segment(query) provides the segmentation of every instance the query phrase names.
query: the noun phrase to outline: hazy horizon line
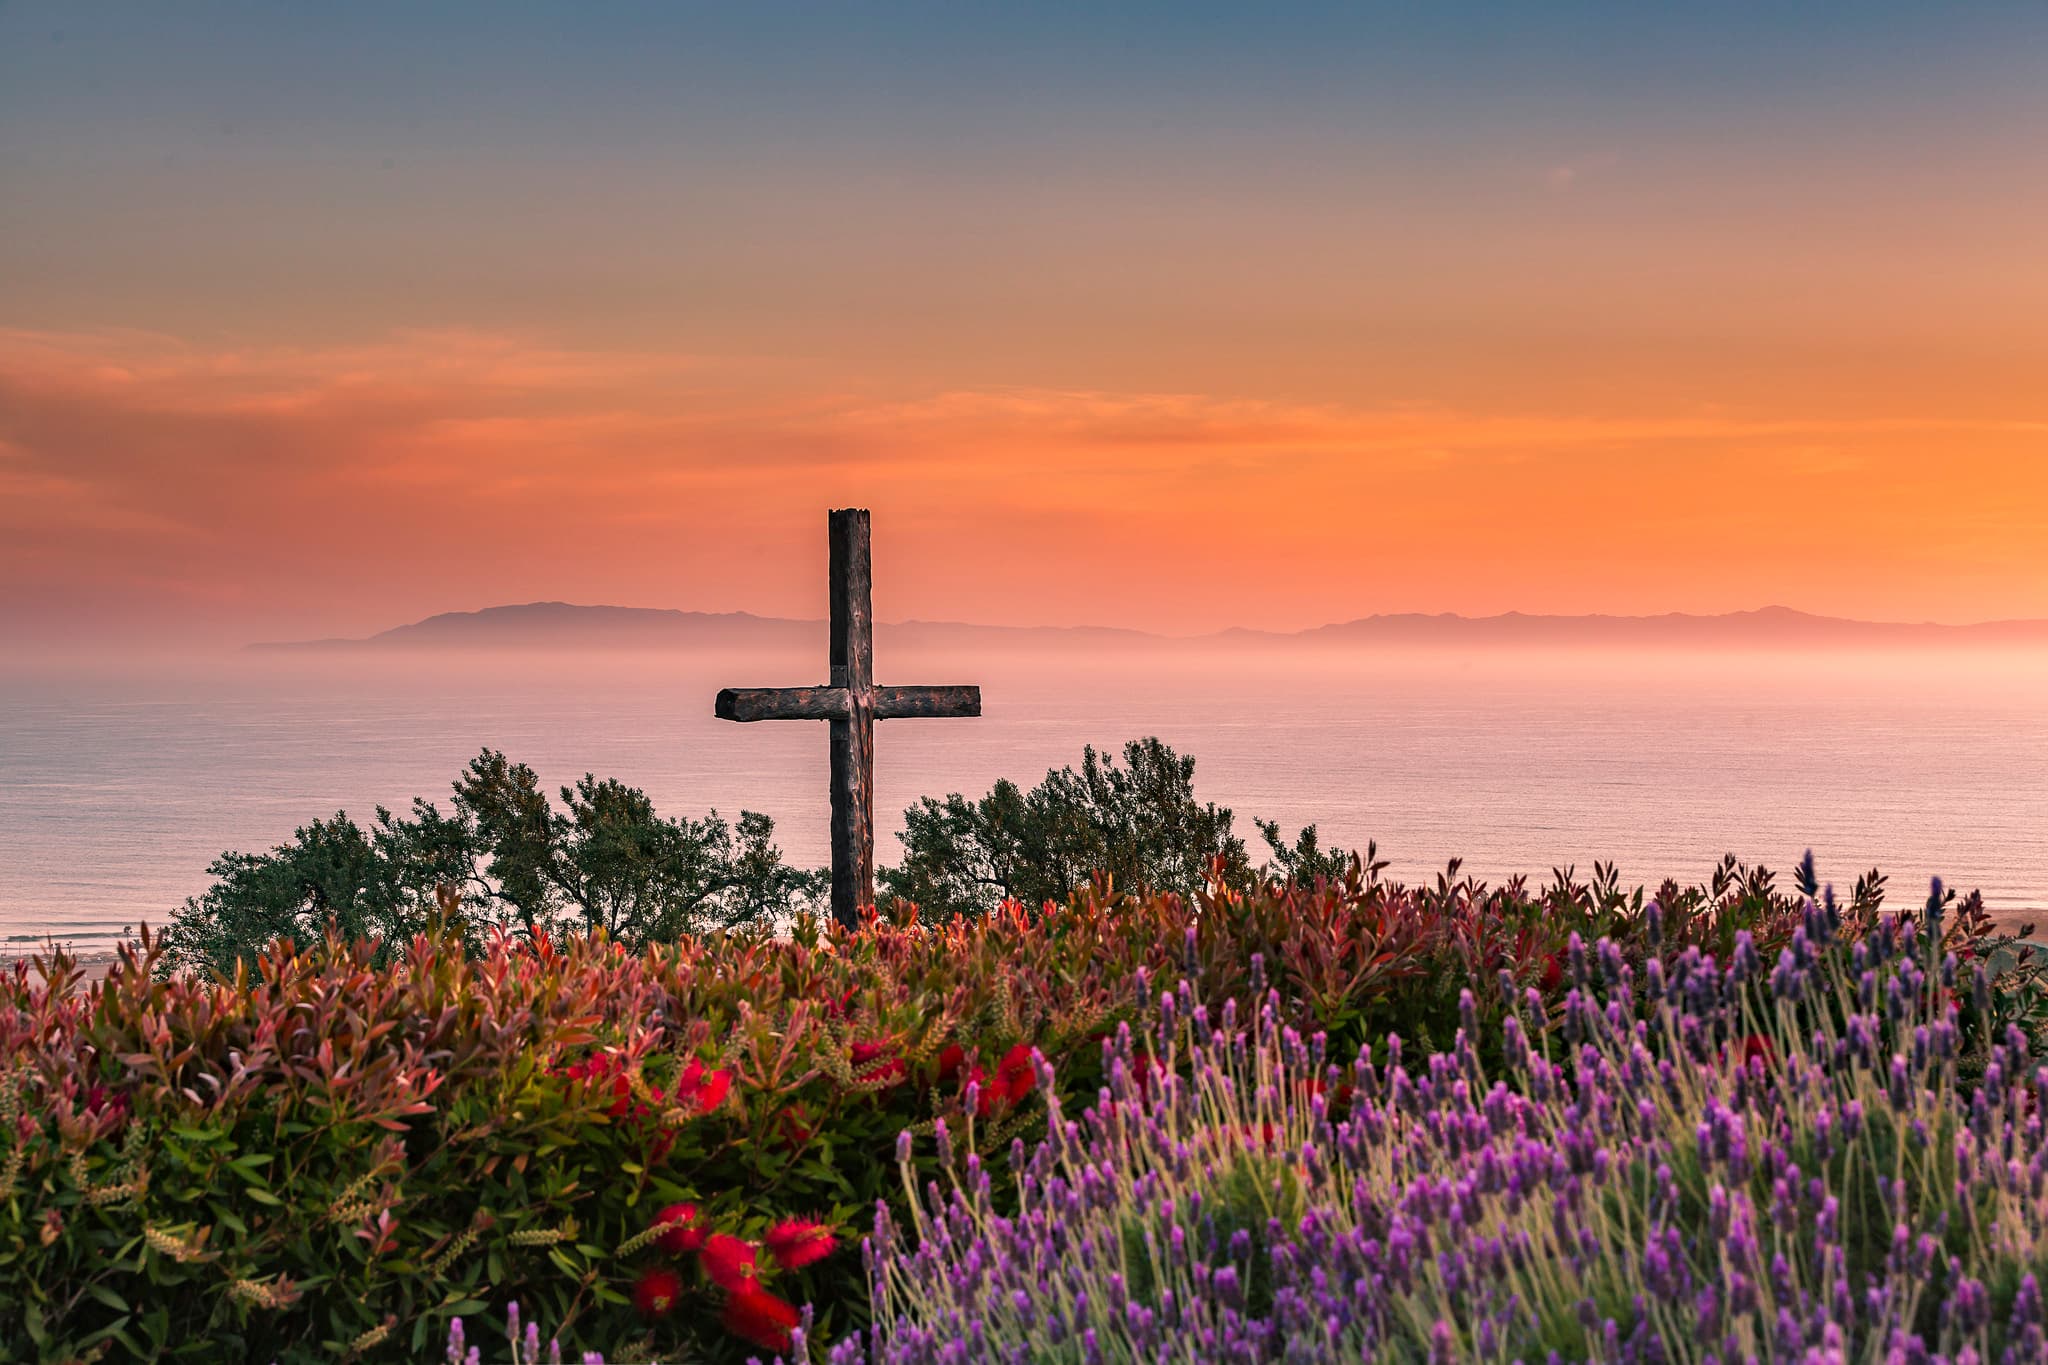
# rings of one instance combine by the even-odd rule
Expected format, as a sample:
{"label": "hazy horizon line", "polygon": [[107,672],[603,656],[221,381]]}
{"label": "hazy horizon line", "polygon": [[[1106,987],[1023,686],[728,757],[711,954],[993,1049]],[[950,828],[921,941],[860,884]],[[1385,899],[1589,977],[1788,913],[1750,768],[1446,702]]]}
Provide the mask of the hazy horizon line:
{"label": "hazy horizon line", "polygon": [[[1165,643],[1211,643],[1236,639],[1295,640],[1376,624],[1558,625],[1765,624],[1822,629],[1845,627],[1885,631],[1964,632],[2039,629],[2048,633],[2048,618],[2014,617],[1962,622],[1881,620],[1828,615],[1778,603],[1718,612],[1667,611],[1659,613],[1506,611],[1473,615],[1455,611],[1381,611],[1291,630],[1235,625],[1198,633],[1168,633],[1137,626],[1096,623],[1014,623],[914,617],[876,622],[877,628],[1107,636]],[[765,615],[743,608],[725,610],[542,599],[438,612],[364,635],[250,641],[244,650],[284,650],[405,643],[412,632],[508,620],[513,613],[559,612],[609,614],[643,622],[655,618],[766,627],[822,627],[827,618]]]}

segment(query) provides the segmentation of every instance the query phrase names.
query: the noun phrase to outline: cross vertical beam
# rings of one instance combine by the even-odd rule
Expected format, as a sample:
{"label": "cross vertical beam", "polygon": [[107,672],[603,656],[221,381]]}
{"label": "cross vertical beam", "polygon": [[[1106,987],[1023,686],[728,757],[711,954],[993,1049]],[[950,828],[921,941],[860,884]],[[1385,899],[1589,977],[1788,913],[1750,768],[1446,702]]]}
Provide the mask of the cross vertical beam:
{"label": "cross vertical beam", "polygon": [[837,921],[850,927],[858,924],[862,909],[874,903],[873,771],[875,722],[882,719],[980,716],[980,689],[972,685],[918,686],[877,686],[874,681],[870,520],[866,509],[840,509],[829,513],[830,681],[826,687],[721,689],[714,710],[721,719],[743,722],[776,719],[824,720],[830,723],[831,783],[832,908]]}
{"label": "cross vertical beam", "polygon": [[857,922],[862,905],[873,903],[873,780],[875,703],[873,655],[871,532],[867,509],[842,509],[829,512],[830,684],[846,693],[845,714],[831,721],[830,754],[831,806],[830,833],[834,874],[832,893],[832,913],[843,925]]}

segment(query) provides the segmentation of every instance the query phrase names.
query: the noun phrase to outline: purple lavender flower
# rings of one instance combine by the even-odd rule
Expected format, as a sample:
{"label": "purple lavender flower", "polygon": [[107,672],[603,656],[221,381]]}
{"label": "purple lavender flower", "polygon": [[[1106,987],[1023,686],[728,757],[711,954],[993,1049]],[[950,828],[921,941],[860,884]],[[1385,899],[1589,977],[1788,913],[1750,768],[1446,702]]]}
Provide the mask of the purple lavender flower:
{"label": "purple lavender flower", "polygon": [[[1141,1097],[1127,1082],[1139,1042],[1122,1030],[1104,1051],[1112,1106],[1049,1121],[1041,1144],[1013,1149],[1015,1197],[1000,1199],[978,1155],[940,1140],[941,1179],[905,1188],[913,1217],[901,1231],[880,1216],[872,1244],[875,1331],[833,1351],[838,1365],[905,1365],[987,1359],[1606,1359],[1893,1359],[1945,1364],[2042,1359],[2043,1312],[2027,1249],[2048,1243],[2048,1069],[2033,1065],[2024,1036],[2001,1041],[1973,1100],[1958,1086],[1955,1012],[1929,989],[1923,946],[1884,927],[1847,944],[1831,897],[1794,928],[1762,994],[1760,954],[1745,934],[1725,967],[1695,948],[1636,968],[1607,943],[1574,945],[1574,985],[1556,1016],[1503,981],[1499,1078],[1482,1064],[1477,999],[1464,993],[1453,1049],[1411,1067],[1393,1036],[1378,1067],[1365,1049],[1351,1062],[1352,1102],[1334,1109],[1321,1091],[1346,1073],[1282,1018],[1270,993],[1210,1014],[1184,986],[1159,1013],[1150,1048],[1175,1079]],[[2020,1285],[2007,1308],[1986,1285]]]}

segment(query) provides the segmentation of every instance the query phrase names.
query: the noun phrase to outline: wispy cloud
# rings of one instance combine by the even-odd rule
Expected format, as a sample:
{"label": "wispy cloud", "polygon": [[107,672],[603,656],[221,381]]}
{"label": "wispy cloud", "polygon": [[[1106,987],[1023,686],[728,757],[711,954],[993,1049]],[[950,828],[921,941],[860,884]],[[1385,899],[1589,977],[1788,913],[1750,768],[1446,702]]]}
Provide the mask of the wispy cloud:
{"label": "wispy cloud", "polygon": [[[815,595],[803,562],[745,572],[751,547],[792,544],[828,502],[886,506],[930,562],[982,565],[991,582],[954,578],[911,606],[917,613],[1052,620],[1097,597],[1102,537],[1129,563],[1130,620],[1173,626],[1246,617],[1244,603],[1293,592],[1307,621],[1377,606],[1585,605],[1604,575],[1624,586],[1604,606],[1705,606],[1706,564],[1737,548],[1752,560],[1720,575],[1775,582],[1770,599],[1840,591],[1831,561],[1938,516],[2000,526],[2018,554],[2048,516],[2048,423],[2035,419],[1720,413],[1476,412],[1429,404],[1361,406],[1215,394],[991,387],[884,393],[757,358],[588,350],[480,331],[412,332],[338,348],[210,348],[146,332],[0,332],[0,585],[16,602],[86,596],[231,600],[271,614],[312,609],[344,624],[527,593],[779,609]],[[1146,558],[1188,541],[1220,543],[1216,567],[1249,583],[1238,601],[1189,602],[1179,574]],[[1584,525],[1583,537],[1532,571],[1518,542],[1539,524]],[[1359,575],[1403,596],[1359,602]],[[1650,550],[1628,539],[1629,522],[1660,528]],[[1940,571],[1890,551],[1900,572]],[[999,538],[1029,527],[1028,544],[1006,549]],[[1939,449],[1948,474],[1931,475],[1926,453]],[[1994,510],[1982,482],[2006,488]]]}

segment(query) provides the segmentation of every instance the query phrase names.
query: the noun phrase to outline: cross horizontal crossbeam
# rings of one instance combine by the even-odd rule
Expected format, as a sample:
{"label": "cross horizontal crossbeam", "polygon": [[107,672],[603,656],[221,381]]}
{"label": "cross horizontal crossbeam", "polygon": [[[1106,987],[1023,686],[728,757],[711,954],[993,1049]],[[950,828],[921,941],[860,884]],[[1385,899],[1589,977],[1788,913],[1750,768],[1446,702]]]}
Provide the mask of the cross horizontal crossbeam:
{"label": "cross horizontal crossbeam", "polygon": [[[851,701],[847,688],[828,687],[724,688],[716,695],[715,712],[718,718],[741,722],[786,719],[843,720],[852,716]],[[874,688],[874,719],[973,717],[981,715],[979,687],[970,685],[904,686],[879,685]]]}

